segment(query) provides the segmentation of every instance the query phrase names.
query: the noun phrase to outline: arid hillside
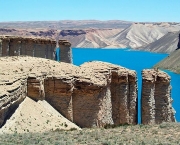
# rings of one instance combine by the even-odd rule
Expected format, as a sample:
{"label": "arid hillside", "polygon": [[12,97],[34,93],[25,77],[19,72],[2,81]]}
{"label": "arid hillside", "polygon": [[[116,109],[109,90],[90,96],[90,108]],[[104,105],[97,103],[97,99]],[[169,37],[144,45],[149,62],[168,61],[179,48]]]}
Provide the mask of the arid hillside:
{"label": "arid hillside", "polygon": [[166,34],[162,37],[156,41],[153,42],[145,46],[139,48],[137,49],[148,51],[157,52],[170,53],[174,51],[177,47],[178,41],[178,39],[179,41],[178,36],[180,32],[178,31],[176,32],[170,32]]}
{"label": "arid hillside", "polygon": [[177,50],[176,50],[173,52],[167,57],[158,63],[153,67],[158,68],[174,71],[172,72],[180,73],[180,56],[179,58],[180,54],[180,49],[179,49]]}
{"label": "arid hillside", "polygon": [[123,21],[115,20],[109,21],[83,20],[85,21],[57,21],[51,22],[53,21],[37,22],[8,22],[0,23],[0,35],[9,35],[22,36],[48,38],[52,38],[57,40],[60,39],[65,39],[71,42],[72,47],[85,48],[126,48],[126,47],[134,49],[139,49],[147,51],[160,52],[165,52],[170,53],[176,49],[177,42],[176,37],[179,32],[180,28],[180,23],[163,23],[165,22],[157,23],[135,23]]}

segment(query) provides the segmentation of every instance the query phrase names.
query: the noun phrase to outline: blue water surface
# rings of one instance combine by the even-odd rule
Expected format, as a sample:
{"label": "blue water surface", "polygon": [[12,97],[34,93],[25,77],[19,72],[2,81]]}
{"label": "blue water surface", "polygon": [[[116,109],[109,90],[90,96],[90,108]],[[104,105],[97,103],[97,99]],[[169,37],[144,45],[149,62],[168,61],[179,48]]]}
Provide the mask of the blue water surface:
{"label": "blue water surface", "polygon": [[[78,66],[88,61],[103,61],[108,62],[122,66],[131,69],[136,70],[138,77],[138,113],[139,111],[140,113],[141,87],[142,82],[141,71],[144,69],[152,68],[156,63],[168,56],[168,54],[159,53],[155,53],[142,51],[136,51],[131,49],[125,48],[127,49],[103,49],[83,48],[74,48],[72,49],[73,55],[73,63]],[[176,112],[176,117],[177,121],[180,121],[180,106],[178,106],[178,101],[180,100],[179,96],[180,92],[179,81],[180,83],[180,75],[173,73],[169,71],[165,71],[171,76],[172,79],[171,84],[173,88],[172,89],[172,97],[174,101],[173,106],[175,108]],[[142,122],[141,121],[141,117],[140,114],[139,112],[138,118],[138,123]]]}

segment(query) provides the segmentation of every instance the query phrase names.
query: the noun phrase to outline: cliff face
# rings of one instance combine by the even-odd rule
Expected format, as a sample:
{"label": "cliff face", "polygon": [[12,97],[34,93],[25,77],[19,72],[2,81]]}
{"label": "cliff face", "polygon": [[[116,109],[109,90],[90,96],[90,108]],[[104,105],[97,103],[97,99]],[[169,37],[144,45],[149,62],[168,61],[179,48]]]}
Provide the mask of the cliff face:
{"label": "cliff face", "polygon": [[[11,76],[15,71],[18,78],[24,75],[24,80],[26,85],[21,84],[20,86],[24,87],[25,91],[23,97],[28,96],[36,101],[45,99],[49,103],[64,116],[78,125],[82,127],[90,127],[97,126],[101,127],[107,124],[122,124],[126,123],[131,124],[137,124],[136,114],[137,116],[136,103],[137,95],[136,74],[135,72],[119,66],[113,65],[108,63],[98,62],[92,62],[86,63],[79,67],[66,63],[60,63],[53,61],[39,58],[23,57],[19,57],[2,57],[0,65],[7,67],[2,67],[5,74],[1,73],[2,77]],[[1,125],[8,114],[6,115],[1,114]],[[5,93],[0,96],[5,97],[8,93],[6,88]],[[13,95],[16,92],[11,91],[9,96]],[[2,84],[1,87],[3,87],[5,83],[1,80]],[[114,90],[113,85],[117,84],[117,86]],[[11,69],[6,66],[13,65]],[[8,98],[12,101],[12,96]],[[8,108],[12,105],[7,104]],[[116,103],[115,99],[118,100]],[[17,95],[17,100],[19,97]],[[1,107],[1,111],[3,110]],[[117,110],[114,108],[118,108]]]}
{"label": "cliff face", "polygon": [[[20,102],[27,96],[36,101],[41,100],[46,100],[50,104],[64,116],[81,127],[94,127],[96,126],[101,127],[109,124],[113,124],[117,125],[122,124],[137,124],[137,81],[136,72],[123,67],[103,62],[88,62],[78,67],[68,63],[58,62],[46,59],[31,57],[23,57],[16,56],[12,57],[0,57],[0,64],[1,68],[0,75],[0,104],[0,113],[1,125],[5,122],[6,118],[13,112]],[[142,74],[143,75],[142,94],[142,123],[146,124],[166,122],[175,122],[174,113],[171,104],[172,101],[170,97],[170,77],[164,72],[152,70],[144,70]]]}
{"label": "cliff face", "polygon": [[52,59],[54,59],[53,53],[54,55],[54,50],[56,47],[56,41],[50,39],[32,38],[26,38],[11,36],[1,36],[0,39],[0,55],[3,56],[14,56],[25,55],[37,57]]}
{"label": "cliff face", "polygon": [[178,46],[177,44],[177,49],[180,49],[180,35],[179,33]]}
{"label": "cliff face", "polygon": [[171,104],[172,102],[171,96],[170,92],[171,92],[170,80],[170,76],[168,75],[164,72],[157,70],[148,70],[148,69],[142,71],[142,116],[142,123],[145,124],[149,124],[167,122],[175,122],[174,111]]}
{"label": "cliff face", "polygon": [[26,77],[22,74],[18,75],[17,73],[18,73],[16,69],[12,70],[12,73],[14,73],[14,75],[9,75],[9,73],[11,70],[12,66],[3,61],[1,62],[0,60],[0,127],[4,122],[15,110],[22,101],[23,101],[26,96],[27,92],[27,86]]}

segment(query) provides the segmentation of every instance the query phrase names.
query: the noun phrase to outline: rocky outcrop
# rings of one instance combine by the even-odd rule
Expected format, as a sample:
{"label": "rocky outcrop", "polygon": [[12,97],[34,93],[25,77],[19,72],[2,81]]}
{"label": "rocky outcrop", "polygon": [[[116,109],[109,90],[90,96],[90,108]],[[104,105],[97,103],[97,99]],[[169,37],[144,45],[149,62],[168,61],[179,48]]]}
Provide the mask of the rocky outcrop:
{"label": "rocky outcrop", "polygon": [[72,51],[70,47],[71,47],[71,43],[66,40],[60,40],[59,39],[58,44],[60,48],[60,60],[61,62],[72,63]]}
{"label": "rocky outcrop", "polygon": [[[7,76],[11,76],[15,71],[19,79],[23,75],[26,83],[25,87],[28,91],[23,95],[29,97],[36,101],[45,99],[49,103],[64,116],[78,125],[82,127],[91,127],[96,126],[100,127],[109,124],[136,124],[137,122],[137,108],[136,104],[137,98],[137,94],[136,75],[135,71],[130,70],[119,66],[107,63],[101,62],[92,62],[86,63],[79,67],[75,66],[71,64],[61,62],[61,63],[45,59],[29,57],[14,57],[16,56],[7,58],[2,56],[0,65],[2,66],[4,74],[2,74],[2,78]],[[13,66],[11,69],[6,66],[13,64]],[[112,87],[116,85],[118,86],[115,89]],[[5,62],[8,60],[10,62]],[[1,84],[4,86],[4,83]]]}
{"label": "rocky outcrop", "polygon": [[53,53],[54,55],[54,50],[56,47],[56,41],[50,39],[32,38],[27,38],[12,36],[1,36],[0,39],[2,48],[1,46],[0,52],[1,56],[13,56],[26,55],[30,56],[46,58],[50,59],[54,59]]}
{"label": "rocky outcrop", "polygon": [[168,74],[159,70],[153,70],[148,69],[142,71],[142,104],[142,124],[149,124],[167,122],[175,122],[174,111],[172,107],[172,100],[170,92],[171,92],[170,77]]}
{"label": "rocky outcrop", "polygon": [[60,33],[60,35],[65,36],[69,35],[76,36],[84,34],[85,34],[87,33],[83,30],[62,30]]}
{"label": "rocky outcrop", "polygon": [[[136,72],[131,70],[127,70],[127,69],[120,67],[116,67],[118,66],[106,63],[89,62],[82,65],[81,67],[88,69],[89,67],[94,69],[93,70],[97,73],[102,73],[105,77],[107,80],[105,87],[106,85],[106,91],[103,91],[103,88],[101,89],[103,93],[107,95],[106,100],[111,100],[111,105],[107,104],[104,106],[110,106],[106,108],[110,108],[112,105],[112,116],[113,124],[117,125],[120,124],[136,124],[137,122],[137,95],[137,83]],[[107,111],[106,112],[106,113],[111,112],[111,110]],[[91,91],[94,92],[96,91]],[[109,96],[110,98],[107,97]]]}
{"label": "rocky outcrop", "polygon": [[179,33],[178,46],[177,44],[177,49],[180,49],[180,35]]}
{"label": "rocky outcrop", "polygon": [[[59,112],[64,116],[81,127],[102,127],[107,125],[132,124],[137,124],[137,81],[136,72],[120,66],[98,61],[88,62],[78,67],[68,63],[58,62],[46,59],[31,57],[25,57],[16,56],[12,57],[0,57],[0,67],[2,71],[0,73],[0,101],[1,105],[0,112],[1,126],[5,121],[6,119],[24,98],[24,97],[28,96],[36,101],[41,100],[45,100]],[[172,101],[170,97],[170,77],[164,72],[152,70],[143,70],[142,101],[142,123],[146,124],[166,122],[171,122],[175,121],[174,114],[171,104]]]}
{"label": "rocky outcrop", "polygon": [[[19,78],[10,80],[4,78],[3,81],[1,78],[0,87],[0,91],[1,89],[0,96],[0,127],[4,122],[5,124],[5,121],[15,110],[18,106],[24,99],[26,95],[27,91],[26,90],[26,81],[22,79]],[[0,76],[2,76],[1,74]]]}

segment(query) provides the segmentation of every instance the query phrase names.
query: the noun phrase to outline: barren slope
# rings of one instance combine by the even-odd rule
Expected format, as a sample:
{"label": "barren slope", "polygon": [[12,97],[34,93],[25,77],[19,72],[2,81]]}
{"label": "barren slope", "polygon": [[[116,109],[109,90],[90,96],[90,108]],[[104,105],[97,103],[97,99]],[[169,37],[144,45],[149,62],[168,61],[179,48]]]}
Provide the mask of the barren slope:
{"label": "barren slope", "polygon": [[179,32],[169,32],[158,40],[153,42],[146,46],[138,48],[139,49],[147,51],[158,52],[169,53],[174,51],[177,47],[178,42],[178,38]]}
{"label": "barren slope", "polygon": [[72,128],[80,129],[80,128],[68,120],[64,117],[58,112],[48,103],[45,100],[36,102],[31,99],[28,97],[25,98],[25,99],[19,106],[9,120],[7,120],[6,124],[0,129],[0,133],[13,133],[17,132],[18,133],[37,132],[42,132],[59,129],[68,130]]}
{"label": "barren slope", "polygon": [[89,29],[85,30],[64,30],[60,32],[59,39],[65,39],[71,42],[72,43],[72,47],[85,48],[97,48],[114,47],[121,47],[121,45],[112,43],[111,38],[115,35],[122,31],[122,29]]}
{"label": "barren slope", "polygon": [[137,24],[133,24],[128,28],[118,34],[112,39],[114,43],[126,45],[124,46],[128,47],[135,48],[146,45],[157,40],[163,36],[168,32],[162,28],[155,25],[149,25]]}
{"label": "barren slope", "polygon": [[180,56],[179,58],[180,54],[180,49],[176,50],[173,52],[167,57],[155,65],[154,67],[165,69],[170,70],[177,73],[180,73]]}

